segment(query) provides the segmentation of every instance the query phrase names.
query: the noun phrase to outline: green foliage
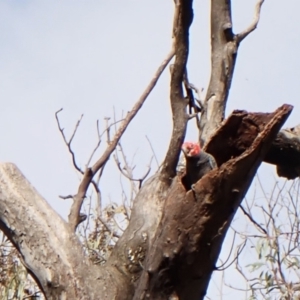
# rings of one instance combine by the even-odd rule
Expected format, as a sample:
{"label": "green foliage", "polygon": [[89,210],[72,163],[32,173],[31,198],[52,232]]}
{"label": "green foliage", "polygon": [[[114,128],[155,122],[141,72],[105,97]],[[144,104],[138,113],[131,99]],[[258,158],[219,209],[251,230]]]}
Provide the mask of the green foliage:
{"label": "green foliage", "polygon": [[[280,300],[291,299],[300,299],[299,269],[300,267],[300,246],[299,242],[300,222],[299,218],[300,210],[299,202],[300,198],[299,192],[300,188],[299,180],[296,180],[289,184],[285,182],[282,187],[276,184],[270,196],[267,196],[264,192],[265,202],[254,202],[253,208],[248,211],[252,222],[259,234],[253,234],[253,230],[248,236],[244,234],[244,237],[253,244],[257,256],[257,260],[247,265],[245,270],[240,267],[241,273],[247,281],[251,294],[250,299],[276,299]],[[247,274],[247,270],[250,275]]]}
{"label": "green foliage", "polygon": [[15,300],[32,299],[44,299],[32,277],[28,273],[24,267],[21,263],[19,254],[10,243],[2,233],[1,235],[2,241],[0,247],[0,299]]}

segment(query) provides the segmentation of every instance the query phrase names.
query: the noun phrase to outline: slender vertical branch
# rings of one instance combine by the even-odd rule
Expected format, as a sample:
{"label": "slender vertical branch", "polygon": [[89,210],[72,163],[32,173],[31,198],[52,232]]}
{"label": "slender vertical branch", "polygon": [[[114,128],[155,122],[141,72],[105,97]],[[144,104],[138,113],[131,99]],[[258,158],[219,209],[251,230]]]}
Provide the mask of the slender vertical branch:
{"label": "slender vertical branch", "polygon": [[72,229],[75,231],[79,222],[79,215],[82,204],[89,186],[94,176],[106,163],[115,149],[122,136],[130,123],[136,115],[155,86],[160,76],[174,55],[174,50],[173,48],[158,68],[149,84],[143,93],[133,107],[127,114],[103,154],[90,169],[88,166],[85,171],[81,182],[78,189],[77,194],[73,197],[74,201],[70,211],[69,218],[69,223]]}
{"label": "slender vertical branch", "polygon": [[224,118],[225,110],[233,75],[239,45],[244,38],[255,29],[258,23],[262,4],[263,4],[264,0],[259,0],[256,6],[254,20],[246,30],[239,34],[235,35],[233,32],[233,27],[231,13],[231,0],[211,0],[211,75],[209,84],[201,115],[199,140],[202,145],[206,144],[214,132],[220,125]]}
{"label": "slender vertical branch", "polygon": [[264,2],[264,0],[259,0],[256,5],[255,10],[254,17],[252,22],[249,26],[249,27],[245,29],[245,30],[238,34],[237,35],[239,42],[240,42],[245,38],[253,31],[255,30],[258,24],[260,18],[261,8]]}
{"label": "slender vertical branch", "polygon": [[175,61],[171,71],[170,98],[173,120],[173,130],[169,146],[163,165],[161,172],[161,179],[168,182],[172,178],[175,176],[177,163],[179,158],[180,150],[181,145],[185,136],[186,129],[188,118],[186,111],[187,103],[184,98],[182,85],[187,64],[189,49],[189,28],[193,19],[192,0],[186,1],[175,1],[175,11],[174,18],[178,15],[178,19],[174,21],[173,35],[175,39]]}
{"label": "slender vertical branch", "polygon": [[220,124],[224,118],[225,109],[232,78],[236,58],[237,46],[232,30],[231,4],[231,0],[212,0],[211,3],[211,76],[201,116],[200,125],[200,142],[202,145],[206,143],[208,139]]}

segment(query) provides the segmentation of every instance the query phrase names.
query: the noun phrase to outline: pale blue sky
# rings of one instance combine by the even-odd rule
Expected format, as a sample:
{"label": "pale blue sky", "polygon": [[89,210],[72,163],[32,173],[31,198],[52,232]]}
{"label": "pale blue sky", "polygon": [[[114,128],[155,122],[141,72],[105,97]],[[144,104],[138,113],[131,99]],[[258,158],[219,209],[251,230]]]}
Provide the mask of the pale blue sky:
{"label": "pale blue sky", "polygon": [[[130,109],[148,83],[157,67],[170,49],[173,6],[173,1],[159,0],[98,1],[0,0],[0,133],[1,139],[0,160],[15,162],[32,183],[60,214],[66,218],[70,202],[59,200],[58,195],[75,194],[78,183],[78,177],[72,168],[71,161],[57,128],[54,113],[62,107],[61,120],[66,132],[70,134],[77,119],[83,113],[85,117],[74,142],[79,164],[83,167],[96,141],[95,123],[98,118],[104,129],[104,117],[113,116],[113,106],[118,116]],[[253,111],[272,111],[284,103],[294,104],[295,109],[287,123],[290,127],[299,123],[300,109],[297,105],[300,73],[300,34],[299,17],[300,1],[265,0],[258,29],[241,44],[227,110],[227,115],[234,109],[245,109]],[[136,176],[142,175],[152,154],[144,135],[150,138],[159,160],[163,158],[170,137],[171,121],[169,102],[169,71],[164,75],[123,138],[123,144],[130,159],[136,151]],[[191,39],[189,64],[189,78],[196,86],[206,88],[209,77],[210,60],[209,55],[209,1],[194,1],[195,16],[191,29]],[[241,31],[252,21],[255,0],[233,0],[234,32]],[[120,198],[119,176],[112,160],[101,187],[104,199],[116,201]],[[268,183],[272,184],[274,167],[263,166],[261,172]],[[198,138],[193,123],[188,134],[189,140]]]}

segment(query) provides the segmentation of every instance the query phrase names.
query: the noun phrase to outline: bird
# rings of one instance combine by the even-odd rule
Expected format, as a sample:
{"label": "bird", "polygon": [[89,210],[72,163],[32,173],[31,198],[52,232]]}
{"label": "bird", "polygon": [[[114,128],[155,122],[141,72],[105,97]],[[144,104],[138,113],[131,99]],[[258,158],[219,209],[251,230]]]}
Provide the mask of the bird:
{"label": "bird", "polygon": [[191,142],[183,142],[181,149],[185,157],[186,163],[186,175],[187,185],[192,188],[193,185],[198,181],[206,174],[217,167],[217,164],[214,157],[210,154],[202,150],[199,143]]}

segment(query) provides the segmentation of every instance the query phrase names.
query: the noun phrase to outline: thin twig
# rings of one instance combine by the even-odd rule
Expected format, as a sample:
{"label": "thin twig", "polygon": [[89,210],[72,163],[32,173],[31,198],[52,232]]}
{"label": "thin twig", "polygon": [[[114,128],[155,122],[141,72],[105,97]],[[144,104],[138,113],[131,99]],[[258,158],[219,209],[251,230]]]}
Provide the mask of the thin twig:
{"label": "thin twig", "polygon": [[97,143],[90,156],[86,165],[88,167],[95,153],[98,149],[101,143],[101,135],[99,129],[99,121],[98,119],[96,123],[97,131],[97,135],[98,139]]}
{"label": "thin twig", "polygon": [[69,195],[65,196],[59,195],[59,199],[60,198],[64,200],[69,199],[73,199],[74,196],[73,195]]}
{"label": "thin twig", "polygon": [[199,99],[196,99],[195,97],[195,99],[199,106],[201,110],[202,110],[204,106],[202,102],[203,100],[201,96],[201,93],[202,92],[203,92],[204,88],[201,88],[201,91],[201,92],[200,92],[198,88],[193,84],[189,82],[189,85],[191,89],[195,91],[198,96]]}
{"label": "thin twig", "polygon": [[201,112],[201,108],[200,107],[196,105],[194,96],[193,91],[194,90],[192,87],[192,86],[195,88],[193,85],[191,85],[188,79],[188,74],[187,70],[185,70],[183,78],[183,82],[186,92],[187,97],[189,101],[189,114],[192,114],[192,108],[194,111],[194,113],[199,113]]}
{"label": "thin twig", "polygon": [[235,240],[235,239],[237,232],[235,231],[233,231],[234,233],[233,241],[232,242],[230,251],[228,256],[224,263],[223,263],[219,266],[215,268],[218,270],[219,270],[229,261],[233,248]]}
{"label": "thin twig", "polygon": [[124,169],[128,172],[128,168],[125,162],[125,167],[123,168],[122,169],[121,164],[117,156],[118,155],[115,155],[113,156],[117,166],[122,175],[131,181],[135,181],[139,182],[139,188],[141,187],[142,183],[149,174],[151,170],[151,162],[153,157],[152,157],[148,166],[148,169],[145,174],[141,178],[137,179],[133,178],[133,175],[131,174],[127,174],[125,171],[124,173]]}
{"label": "thin twig", "polygon": [[158,169],[159,167],[159,165],[158,160],[153,147],[151,142],[147,135],[145,136],[149,144],[153,154],[153,156],[156,162]]}
{"label": "thin twig", "polygon": [[120,238],[120,235],[110,227],[102,217],[97,218],[99,219],[99,220],[104,226],[112,235],[113,236],[117,238]]}
{"label": "thin twig", "polygon": [[160,173],[160,179],[168,185],[170,185],[174,176],[176,176],[176,170],[181,150],[181,145],[184,139],[187,127],[188,115],[187,117],[186,108],[187,104],[184,98],[182,87],[182,84],[186,67],[189,51],[189,28],[193,19],[193,14],[192,1],[190,0],[183,1],[175,0],[175,9],[173,25],[173,48],[176,52],[176,57],[171,71],[170,90],[170,98],[173,123],[173,129],[172,134],[166,155],[165,156]]}
{"label": "thin twig", "polygon": [[236,260],[237,262],[237,260],[239,256],[242,252],[246,245],[247,241],[246,239],[245,241],[242,245],[242,246],[240,245],[237,250],[237,253],[235,257],[229,265],[223,268],[217,268],[218,271],[223,271],[230,267]]}
{"label": "thin twig", "polygon": [[64,128],[61,127],[58,115],[63,109],[62,107],[61,109],[55,112],[55,115],[58,127],[60,132],[67,147],[70,154],[71,154],[73,165],[77,171],[83,174],[83,172],[79,166],[77,165],[75,157],[75,154],[71,147],[71,144],[79,126],[81,121],[83,117],[83,113],[80,118],[77,122],[74,128],[73,132],[68,142],[64,132]]}
{"label": "thin twig", "polygon": [[133,106],[132,110],[128,112],[114,136],[112,140],[106,149],[103,154],[98,160],[91,168],[87,168],[80,184],[72,206],[70,211],[69,218],[69,223],[72,229],[75,231],[77,227],[78,223],[79,214],[85,195],[90,184],[94,176],[106,163],[115,149],[122,136],[130,123],[136,115],[155,86],[160,76],[170,61],[173,57],[175,53],[174,45],[170,52],[158,68],[149,84],[134,106]]}
{"label": "thin twig", "polygon": [[107,148],[102,156],[94,165],[91,169],[93,173],[96,173],[103,165],[109,158],[112,153],[116,147],[122,135],[123,135],[129,124],[142,106],[152,90],[156,84],[160,76],[167,65],[174,55],[174,49],[172,49],[160,66],[156,72],[150,83],[130,112],[128,112],[121,125],[115,135],[111,143]]}
{"label": "thin twig", "polygon": [[22,300],[29,299],[33,299],[37,298],[36,299],[40,298],[41,292],[42,291],[35,291],[37,292],[33,292],[33,293],[22,298]]}
{"label": "thin twig", "polygon": [[243,212],[255,226],[259,228],[267,237],[268,235],[268,234],[266,230],[252,218],[252,216],[244,209],[242,205],[240,205],[240,207]]}

